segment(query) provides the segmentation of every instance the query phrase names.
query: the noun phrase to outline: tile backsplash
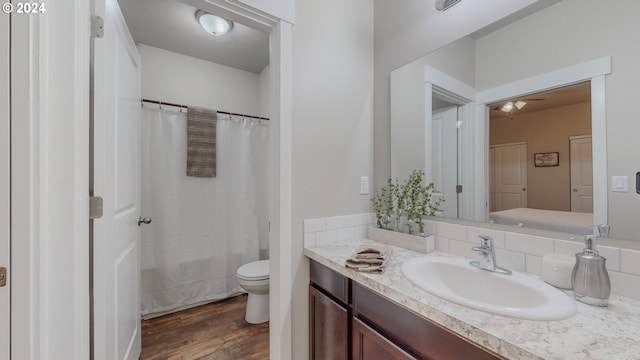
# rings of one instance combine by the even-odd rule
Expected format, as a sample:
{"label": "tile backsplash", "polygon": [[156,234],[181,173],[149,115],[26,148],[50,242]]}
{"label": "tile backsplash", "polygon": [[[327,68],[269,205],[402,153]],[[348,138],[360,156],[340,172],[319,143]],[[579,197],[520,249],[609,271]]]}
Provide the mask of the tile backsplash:
{"label": "tile backsplash", "polygon": [[339,240],[349,242],[356,242],[362,238],[366,238],[367,232],[367,228],[372,225],[374,221],[374,217],[372,213],[359,214],[311,219],[304,220],[303,226],[304,238],[304,242],[305,246],[313,246],[328,242]]}
{"label": "tile backsplash", "polygon": [[[427,220],[425,230],[436,237],[436,250],[470,258],[478,257],[470,248],[479,244],[478,235],[488,235],[493,238],[496,249],[496,257],[499,265],[519,271],[542,276],[543,266],[542,258],[545,253],[560,253],[570,255],[581,252],[583,247],[582,243],[547,237],[522,234],[506,231]],[[366,236],[368,227],[374,224],[374,214],[361,214],[304,220],[304,244],[312,246],[336,240],[355,242]],[[640,299],[640,251],[607,246],[598,246],[599,253],[607,259],[606,264],[612,284],[612,292],[631,298]]]}

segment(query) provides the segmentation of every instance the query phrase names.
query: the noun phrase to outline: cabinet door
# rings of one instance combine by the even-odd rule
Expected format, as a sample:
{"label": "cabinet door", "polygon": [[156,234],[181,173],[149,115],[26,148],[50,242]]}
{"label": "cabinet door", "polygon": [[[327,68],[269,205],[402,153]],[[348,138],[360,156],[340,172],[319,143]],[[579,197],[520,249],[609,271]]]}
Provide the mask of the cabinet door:
{"label": "cabinet door", "polygon": [[310,358],[312,360],[348,360],[349,324],[349,314],[348,309],[326,296],[312,286],[309,287]]}
{"label": "cabinet door", "polygon": [[370,360],[411,359],[417,359],[394,344],[377,332],[356,318],[352,321],[353,327],[352,331],[353,337],[352,351],[353,355],[353,360]]}

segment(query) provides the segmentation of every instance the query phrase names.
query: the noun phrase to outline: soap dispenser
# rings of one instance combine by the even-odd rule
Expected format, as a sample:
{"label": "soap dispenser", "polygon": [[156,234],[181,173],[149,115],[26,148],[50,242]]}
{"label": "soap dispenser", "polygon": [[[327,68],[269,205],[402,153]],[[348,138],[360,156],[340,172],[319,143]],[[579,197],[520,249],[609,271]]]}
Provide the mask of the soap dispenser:
{"label": "soap dispenser", "polygon": [[576,263],[573,269],[572,276],[572,283],[574,295],[577,300],[590,305],[599,306],[603,307],[608,306],[608,300],[610,296],[611,288],[610,280],[605,265],[607,259],[599,255],[596,249],[598,236],[608,236],[609,225],[596,225],[592,234],[584,235],[585,247],[583,253],[576,253]]}

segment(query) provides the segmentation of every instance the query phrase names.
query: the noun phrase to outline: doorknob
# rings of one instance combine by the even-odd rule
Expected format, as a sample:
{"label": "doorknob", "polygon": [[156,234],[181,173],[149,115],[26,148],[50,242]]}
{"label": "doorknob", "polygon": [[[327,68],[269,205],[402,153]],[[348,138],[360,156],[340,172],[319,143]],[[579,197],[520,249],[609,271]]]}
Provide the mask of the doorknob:
{"label": "doorknob", "polygon": [[575,192],[578,192],[578,189],[574,189],[571,191]]}
{"label": "doorknob", "polygon": [[522,191],[526,191],[526,188],[522,188]]}
{"label": "doorknob", "polygon": [[145,224],[150,224],[152,221],[152,219],[148,217],[143,218],[140,216],[139,215],[138,222],[138,226],[139,226],[144,223]]}

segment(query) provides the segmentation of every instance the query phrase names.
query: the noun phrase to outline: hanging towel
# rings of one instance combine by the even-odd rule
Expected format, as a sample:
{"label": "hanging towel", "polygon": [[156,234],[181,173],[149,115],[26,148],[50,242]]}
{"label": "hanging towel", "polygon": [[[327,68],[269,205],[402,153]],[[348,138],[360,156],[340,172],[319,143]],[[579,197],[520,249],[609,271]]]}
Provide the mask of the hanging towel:
{"label": "hanging towel", "polygon": [[216,177],[216,133],[217,111],[194,107],[188,107],[187,112],[187,176],[200,177]]}

